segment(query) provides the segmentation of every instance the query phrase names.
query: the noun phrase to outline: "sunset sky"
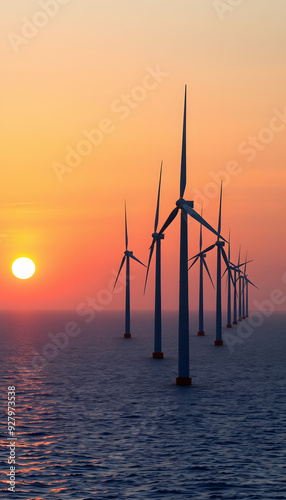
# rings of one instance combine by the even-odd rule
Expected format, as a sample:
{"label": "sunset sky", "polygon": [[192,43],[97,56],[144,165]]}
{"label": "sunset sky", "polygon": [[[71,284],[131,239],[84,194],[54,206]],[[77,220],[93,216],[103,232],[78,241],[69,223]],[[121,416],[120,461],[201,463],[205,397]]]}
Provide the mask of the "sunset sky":
{"label": "sunset sky", "polygon": [[[286,296],[285,234],[286,138],[286,79],[285,62],[286,40],[286,1],[246,0],[239,2],[207,0],[120,0],[17,0],[0,3],[1,59],[0,302],[0,309],[75,309],[93,297],[105,309],[124,309],[124,290],[121,285],[112,297],[110,292],[124,252],[124,199],[127,203],[129,247],[139,259],[146,263],[153,230],[160,163],[163,159],[162,194],[159,227],[163,224],[179,197],[179,182],[184,84],[188,84],[187,123],[187,184],[185,199],[194,201],[198,212],[204,202],[204,217],[217,228],[219,183],[222,174],[224,179],[222,233],[227,239],[230,227],[232,259],[237,260],[239,246],[254,262],[249,265],[249,277],[261,290],[251,289],[250,303],[270,299],[273,289],[281,289]],[[167,231],[162,245],[163,309],[178,309],[179,218]],[[152,309],[154,294],[154,262],[151,270],[147,293],[143,296],[145,270],[132,260],[131,306],[135,309]],[[31,257],[38,268],[30,280],[19,280],[11,274],[11,264],[19,256]],[[198,301],[198,268],[190,270],[190,309],[196,309]],[[189,221],[189,256],[198,253],[199,223]],[[215,294],[206,280],[206,309],[215,309]],[[215,254],[207,257],[213,279],[215,279]],[[213,234],[203,231],[204,247],[214,242]],[[286,300],[277,309],[286,309]]]}

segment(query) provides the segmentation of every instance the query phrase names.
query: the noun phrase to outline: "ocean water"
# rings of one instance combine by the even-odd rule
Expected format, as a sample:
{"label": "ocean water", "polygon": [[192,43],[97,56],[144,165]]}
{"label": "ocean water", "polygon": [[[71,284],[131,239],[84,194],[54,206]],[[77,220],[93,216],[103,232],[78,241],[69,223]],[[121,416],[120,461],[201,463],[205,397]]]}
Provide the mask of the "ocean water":
{"label": "ocean water", "polygon": [[[286,499],[286,383],[286,347],[285,314],[276,313],[264,319],[261,325],[238,337],[234,328],[232,340],[222,347],[214,347],[214,314],[207,314],[205,337],[198,337],[195,330],[196,314],[191,313],[190,363],[191,387],[175,386],[177,371],[177,314],[167,311],[163,316],[163,342],[164,360],[153,360],[153,316],[149,313],[132,313],[132,339],[123,339],[123,314],[100,312],[90,324],[72,312],[37,313],[0,313],[1,422],[1,499],[13,498],[29,500],[174,499],[273,500]],[[7,386],[16,386],[16,493],[9,492],[7,481],[10,436],[7,429]],[[75,336],[58,335],[67,328]]]}

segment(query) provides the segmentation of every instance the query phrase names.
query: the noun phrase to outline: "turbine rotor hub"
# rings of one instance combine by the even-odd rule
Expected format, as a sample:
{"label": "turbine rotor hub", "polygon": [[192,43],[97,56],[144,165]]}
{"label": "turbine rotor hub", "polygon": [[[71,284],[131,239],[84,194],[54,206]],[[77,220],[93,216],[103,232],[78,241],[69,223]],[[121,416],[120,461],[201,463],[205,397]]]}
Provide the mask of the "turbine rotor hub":
{"label": "turbine rotor hub", "polygon": [[185,203],[185,200],[183,198],[179,198],[176,202],[176,205],[178,208],[182,208],[183,203]]}
{"label": "turbine rotor hub", "polygon": [[133,251],[129,251],[127,250],[123,253],[127,256],[133,256]]}
{"label": "turbine rotor hub", "polygon": [[162,239],[164,239],[164,234],[161,234],[159,237],[159,233],[156,232],[152,234],[152,238],[155,240]]}

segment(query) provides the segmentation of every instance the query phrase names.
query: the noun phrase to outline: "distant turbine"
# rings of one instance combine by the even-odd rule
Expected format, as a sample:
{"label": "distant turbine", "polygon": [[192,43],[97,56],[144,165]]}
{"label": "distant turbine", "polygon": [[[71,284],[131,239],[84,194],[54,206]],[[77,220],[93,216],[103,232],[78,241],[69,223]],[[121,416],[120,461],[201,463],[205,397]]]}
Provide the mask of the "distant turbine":
{"label": "distant turbine", "polygon": [[[236,325],[238,320],[237,317],[237,296],[239,299],[239,296],[237,292],[237,281],[241,282],[240,281],[240,276],[242,272],[240,268],[243,266],[246,266],[247,262],[248,263],[253,261],[247,261],[243,263],[240,263],[240,261],[241,245],[239,249],[238,263],[237,265],[233,264],[229,259],[230,268],[233,272],[234,274],[232,282],[233,282],[234,293],[233,302],[233,320],[232,324]],[[224,276],[226,270],[223,275]]]}
{"label": "distant turbine", "polygon": [[128,250],[128,237],[127,224],[126,201],[125,203],[125,250],[123,259],[122,259],[118,274],[115,281],[113,289],[114,290],[119,277],[121,271],[126,259],[126,291],[125,314],[125,329],[124,338],[131,338],[130,327],[130,258],[136,261],[142,265],[142,266],[147,267],[133,255],[133,252]]}
{"label": "distant turbine", "polygon": [[227,240],[221,241],[220,231],[221,233],[221,219],[222,197],[222,182],[221,180],[220,201],[219,207],[218,228],[218,233],[217,231],[218,238],[215,244],[212,245],[196,256],[195,257],[205,254],[210,251],[216,246],[217,248],[217,275],[216,298],[216,339],[214,343],[217,346],[223,346],[222,333],[222,309],[221,286],[221,278],[222,280],[221,271],[221,257],[223,257],[231,280],[233,280],[230,267],[224,248],[225,242]]}
{"label": "distant turbine", "polygon": [[[206,270],[213,287],[215,289],[208,267],[205,258],[207,254],[200,254],[200,256],[197,256],[189,268],[190,270],[199,259],[200,263],[199,287],[199,327],[198,336],[204,336],[205,332],[204,331],[204,309],[203,286],[203,278],[204,266]],[[202,250],[202,223],[200,226],[200,239],[199,243],[200,253]],[[201,217],[203,213],[203,207],[201,210]]]}
{"label": "distant turbine", "polygon": [[[233,324],[237,325],[237,319],[238,321],[237,314],[237,276],[238,268],[234,265],[233,264],[234,278],[234,306],[233,308],[234,312],[233,317]],[[240,246],[239,250],[238,265],[239,265],[240,258],[241,246]]]}
{"label": "distant turbine", "polygon": [[247,261],[247,251],[246,253],[245,264],[243,276],[242,289],[242,319],[245,319],[245,282],[246,284],[245,277]]}
{"label": "distant turbine", "polygon": [[[189,215],[201,223],[216,235],[218,234],[193,208],[194,202],[183,199],[186,186],[186,96],[187,90],[185,86],[184,112],[181,163],[180,186],[180,197],[176,202],[176,206],[173,210],[160,230],[156,239],[162,235],[167,228],[173,221],[181,209],[180,245],[180,268],[179,291],[179,321],[178,344],[178,376],[176,379],[176,385],[191,385],[191,379],[189,376],[189,316],[188,283],[188,234],[187,215]],[[153,240],[152,246],[155,244]]]}
{"label": "distant turbine", "polygon": [[248,314],[249,310],[249,305],[248,300],[249,302],[248,286],[249,284],[259,290],[259,288],[252,282],[248,279],[248,275],[246,273],[246,267],[249,262],[252,262],[252,260],[250,261],[246,261],[244,265],[245,265],[244,272],[241,272],[241,274],[239,277],[242,281],[243,279],[243,286],[242,284],[243,290],[242,289],[243,295],[244,298],[244,291],[245,293],[245,318],[246,318],[250,315]]}
{"label": "distant turbine", "polygon": [[[231,276],[230,272],[228,272],[227,281],[227,323],[226,327],[228,328],[232,328],[231,311]],[[228,262],[230,262],[230,229],[229,231],[229,237],[228,256]],[[232,268],[230,265],[230,269],[232,270]],[[236,293],[236,291],[233,292]]]}
{"label": "distant turbine", "polygon": [[161,307],[161,240],[164,239],[164,234],[158,235],[157,231],[159,218],[160,194],[161,189],[162,167],[162,162],[161,164],[159,182],[157,200],[154,228],[154,232],[152,235],[153,240],[150,249],[149,259],[146,274],[144,293],[145,293],[150,266],[155,243],[156,247],[156,259],[155,282],[155,309],[154,332],[154,351],[152,357],[156,359],[163,359],[162,344]]}
{"label": "distant turbine", "polygon": [[[238,321],[242,321],[242,303],[241,305],[242,299],[242,294],[241,281],[240,277],[241,271],[242,270],[238,269],[239,274],[238,275],[238,283],[239,287],[238,296]],[[240,256],[241,246],[240,246],[238,262],[238,266],[236,267],[240,268]]]}

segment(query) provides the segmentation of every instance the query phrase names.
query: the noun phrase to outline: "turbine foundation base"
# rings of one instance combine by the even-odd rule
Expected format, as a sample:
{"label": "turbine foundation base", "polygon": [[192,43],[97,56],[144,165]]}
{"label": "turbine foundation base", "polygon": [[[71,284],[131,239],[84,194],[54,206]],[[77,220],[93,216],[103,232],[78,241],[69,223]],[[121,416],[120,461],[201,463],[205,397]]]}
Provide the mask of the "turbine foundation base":
{"label": "turbine foundation base", "polygon": [[204,336],[205,334],[205,332],[203,331],[199,331],[197,335],[200,336]]}
{"label": "turbine foundation base", "polygon": [[242,321],[241,317],[239,320],[238,318],[238,321]]}
{"label": "turbine foundation base", "polygon": [[192,379],[189,377],[177,377],[176,380],[176,385],[187,386],[191,385],[192,383]]}
{"label": "turbine foundation base", "polygon": [[155,359],[163,359],[164,357],[164,356],[163,352],[153,352],[152,357]]}
{"label": "turbine foundation base", "polygon": [[236,325],[237,323],[237,321],[233,321],[233,324]]}
{"label": "turbine foundation base", "polygon": [[228,328],[232,328],[232,325],[231,324],[227,324],[226,327]]}
{"label": "turbine foundation base", "polygon": [[131,338],[131,334],[129,333],[125,333],[124,336],[124,338]]}
{"label": "turbine foundation base", "polygon": [[223,340],[215,340],[214,343],[215,346],[223,346]]}

